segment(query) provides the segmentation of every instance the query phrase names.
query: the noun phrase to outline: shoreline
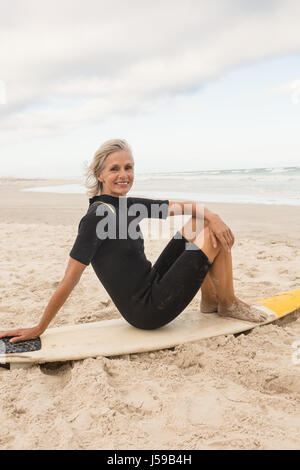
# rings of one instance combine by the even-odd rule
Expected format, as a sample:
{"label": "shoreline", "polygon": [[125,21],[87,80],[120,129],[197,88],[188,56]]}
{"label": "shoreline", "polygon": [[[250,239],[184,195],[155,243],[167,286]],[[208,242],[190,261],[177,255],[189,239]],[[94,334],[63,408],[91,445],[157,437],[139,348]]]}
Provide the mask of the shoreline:
{"label": "shoreline", "polygon": [[[289,207],[300,208],[300,197],[294,197],[289,200],[289,196],[283,193],[282,200],[270,193],[260,198],[261,189],[264,185],[263,183],[259,186],[252,188],[248,187],[248,193],[236,191],[240,185],[238,178],[236,187],[233,187],[232,193],[228,193],[228,185],[219,187],[219,182],[214,180],[210,189],[202,185],[201,181],[196,182],[192,180],[189,182],[183,182],[178,179],[158,179],[160,180],[143,179],[139,180],[137,176],[135,180],[134,186],[127,196],[142,197],[157,199],[163,199],[187,201],[193,200],[198,201],[206,206],[212,204],[236,204],[240,205]],[[0,178],[0,187],[16,187],[24,193],[31,192],[39,194],[60,194],[76,196],[86,196],[83,179],[75,178],[66,179],[26,178]],[[215,188],[212,192],[211,188]]]}
{"label": "shoreline", "polygon": [[[80,219],[86,212],[88,208],[88,197],[84,194],[72,194],[20,191],[25,188],[32,187],[33,181],[37,187],[42,184],[48,186],[50,180],[53,186],[58,180],[39,179],[34,180],[28,179],[8,179],[0,185],[0,206],[2,217],[7,223],[36,224],[41,222],[52,225],[69,225],[78,224]],[[287,227],[292,225],[294,230],[300,230],[300,206],[284,205],[258,204],[230,203],[207,203],[202,203],[212,211],[218,213],[223,220],[235,230],[247,231],[247,225],[255,226],[261,230],[280,229],[283,225]],[[71,180],[63,180],[67,184]]]}

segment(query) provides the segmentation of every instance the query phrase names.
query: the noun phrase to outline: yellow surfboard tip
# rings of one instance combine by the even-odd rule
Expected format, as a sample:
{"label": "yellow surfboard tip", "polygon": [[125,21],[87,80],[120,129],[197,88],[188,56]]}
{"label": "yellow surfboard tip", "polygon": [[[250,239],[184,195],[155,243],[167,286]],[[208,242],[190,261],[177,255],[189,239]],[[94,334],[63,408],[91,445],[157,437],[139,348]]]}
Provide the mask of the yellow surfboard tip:
{"label": "yellow surfboard tip", "polygon": [[300,308],[300,288],[292,291],[283,292],[267,298],[261,298],[256,301],[264,305],[263,306],[267,308],[276,314],[279,318],[288,314]]}

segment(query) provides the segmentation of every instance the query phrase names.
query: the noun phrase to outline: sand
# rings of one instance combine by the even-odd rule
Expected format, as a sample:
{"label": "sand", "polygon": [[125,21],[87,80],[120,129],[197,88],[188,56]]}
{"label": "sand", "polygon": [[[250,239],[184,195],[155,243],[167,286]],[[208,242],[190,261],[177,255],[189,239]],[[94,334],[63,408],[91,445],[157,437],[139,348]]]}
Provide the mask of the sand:
{"label": "sand", "polygon": [[[300,316],[297,312],[283,321],[257,328],[248,334],[224,336],[155,352],[111,358],[98,357],[85,360],[34,366],[27,370],[7,370],[0,367],[0,420],[0,449],[300,449],[300,364],[295,364],[293,343],[300,340]],[[63,275],[77,230],[78,222],[87,209],[87,196],[78,195],[20,192],[21,188],[44,185],[65,184],[69,181],[25,180],[2,179],[0,183],[1,233],[0,313],[1,329],[32,326],[38,321],[49,299]],[[234,232],[236,240],[233,250],[233,263],[236,294],[244,301],[253,302],[256,298],[298,288],[300,284],[299,260],[300,246],[300,207],[227,204],[207,204],[209,208],[218,213]],[[120,317],[119,313],[89,266],[70,297],[52,322],[51,326],[69,325]],[[147,257],[154,262],[167,241],[147,239],[145,243]],[[201,296],[200,291],[186,309],[198,310]]]}

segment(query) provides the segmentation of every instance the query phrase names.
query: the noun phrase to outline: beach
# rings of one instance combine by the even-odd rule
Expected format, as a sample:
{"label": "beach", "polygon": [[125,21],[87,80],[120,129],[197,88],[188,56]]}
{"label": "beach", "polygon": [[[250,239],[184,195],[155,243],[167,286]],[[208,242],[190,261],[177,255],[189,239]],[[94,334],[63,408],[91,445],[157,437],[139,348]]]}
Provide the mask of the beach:
{"label": "beach", "polygon": [[[246,334],[222,336],[159,351],[108,358],[100,357],[76,361],[38,365],[26,370],[8,370],[0,367],[1,418],[0,449],[293,449],[300,449],[300,365],[293,362],[293,344],[300,339],[300,311],[276,322],[257,328]],[[67,194],[21,191],[33,187],[73,184],[73,180],[49,180],[0,178],[1,234],[0,316],[2,329],[33,326],[37,323],[57,285],[63,277],[71,249],[77,234],[78,224],[88,207],[88,198],[83,194]],[[236,295],[246,302],[299,288],[300,284],[299,258],[300,254],[300,206],[263,204],[242,204],[211,202],[205,205],[221,217],[234,232],[235,242],[232,252]],[[119,313],[89,265],[71,295],[50,325],[54,327],[119,318]],[[168,240],[145,238],[145,251],[149,260],[154,263]],[[199,310],[201,297],[200,291],[188,306],[187,310]],[[143,182],[135,189],[143,194]]]}

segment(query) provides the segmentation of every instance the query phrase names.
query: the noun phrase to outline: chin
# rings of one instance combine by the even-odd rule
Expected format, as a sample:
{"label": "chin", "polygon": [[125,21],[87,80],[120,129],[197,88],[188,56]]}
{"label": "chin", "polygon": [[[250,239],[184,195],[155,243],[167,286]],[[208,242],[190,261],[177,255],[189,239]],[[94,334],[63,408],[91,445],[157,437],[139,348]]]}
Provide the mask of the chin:
{"label": "chin", "polygon": [[118,191],[114,191],[114,194],[117,196],[126,196],[126,195],[129,191],[131,189],[119,189]]}
{"label": "chin", "polygon": [[119,195],[125,196],[130,190],[131,188],[131,186],[127,187],[129,188],[121,188],[117,191]]}

